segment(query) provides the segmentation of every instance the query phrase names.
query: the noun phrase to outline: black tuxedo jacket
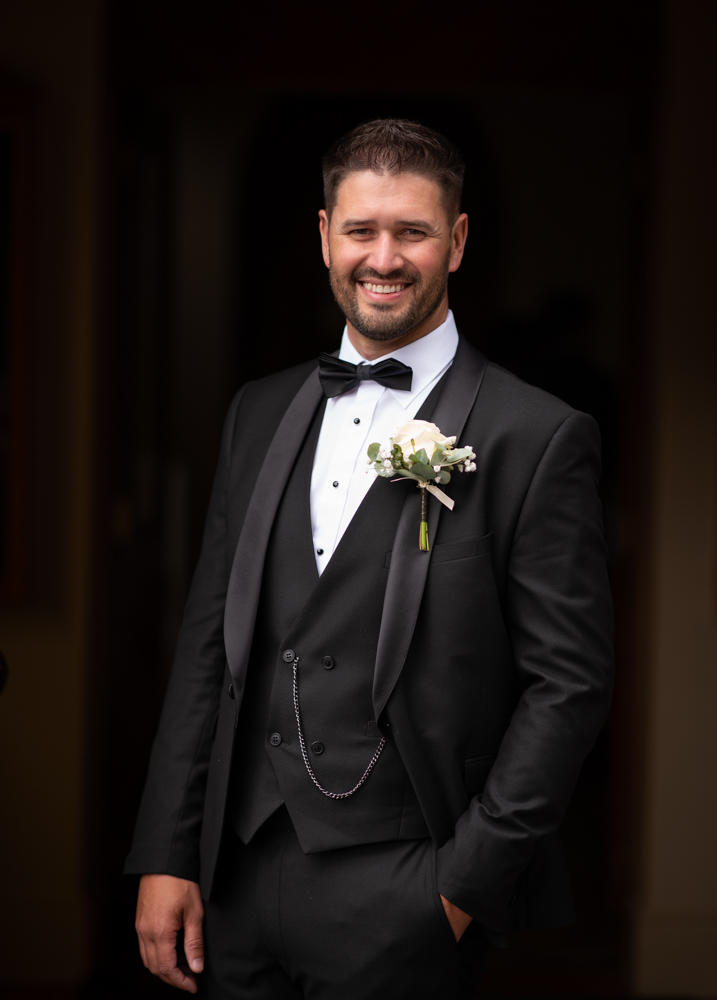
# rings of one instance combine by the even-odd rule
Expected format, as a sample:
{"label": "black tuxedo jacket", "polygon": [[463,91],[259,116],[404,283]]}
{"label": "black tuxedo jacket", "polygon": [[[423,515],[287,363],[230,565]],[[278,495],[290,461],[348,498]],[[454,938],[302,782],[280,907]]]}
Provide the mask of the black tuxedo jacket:
{"label": "black tuxedo jacket", "polygon": [[[598,487],[600,438],[594,420],[493,365],[461,338],[454,362],[443,380],[431,420],[475,449],[477,472],[454,475],[447,490],[456,502],[451,512],[430,501],[431,552],[418,551],[419,490],[378,478],[369,491],[386,490],[386,515],[397,518],[373,674],[373,702],[377,726],[395,745],[411,778],[435,846],[440,893],[495,933],[519,926],[555,925],[573,920],[572,902],[557,831],[583,761],[606,718],[612,687],[612,616]],[[245,385],[233,400],[225,425],[200,559],[193,579],[126,872],[168,873],[200,882],[205,898],[210,894],[222,834],[236,727],[251,646],[265,554],[275,514],[300,446],[323,398],[315,361]],[[261,470],[252,460],[257,442],[269,448]]]}

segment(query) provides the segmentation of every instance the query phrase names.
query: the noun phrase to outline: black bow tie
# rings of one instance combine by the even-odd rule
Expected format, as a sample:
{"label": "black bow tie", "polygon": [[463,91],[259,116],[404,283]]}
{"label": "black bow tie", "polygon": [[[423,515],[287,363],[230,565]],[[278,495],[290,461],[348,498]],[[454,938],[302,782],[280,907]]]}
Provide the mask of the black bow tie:
{"label": "black bow tie", "polygon": [[356,365],[339,359],[323,351],[319,356],[319,376],[325,395],[330,398],[340,395],[352,389],[365,380],[373,380],[388,388],[410,391],[412,383],[412,368],[391,357],[375,365],[363,364]]}

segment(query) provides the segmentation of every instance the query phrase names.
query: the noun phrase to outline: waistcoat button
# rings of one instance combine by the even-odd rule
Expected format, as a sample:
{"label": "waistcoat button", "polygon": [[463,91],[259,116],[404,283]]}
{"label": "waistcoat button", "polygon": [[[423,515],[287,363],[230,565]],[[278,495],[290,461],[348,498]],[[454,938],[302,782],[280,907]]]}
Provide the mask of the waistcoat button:
{"label": "waistcoat button", "polygon": [[334,666],[334,661],[332,657],[327,655],[322,658],[322,664],[325,669],[332,669]]}
{"label": "waistcoat button", "polygon": [[235,694],[233,684],[230,684],[228,690],[229,697],[233,700],[235,699]]}
{"label": "waistcoat button", "polygon": [[316,754],[321,754],[324,750],[324,745],[321,741],[317,741],[311,744],[311,750]]}
{"label": "waistcoat button", "polygon": [[278,733],[273,733],[270,737],[270,741],[271,745],[276,747],[280,745],[282,741],[282,736]]}
{"label": "waistcoat button", "polygon": [[291,649],[287,649],[283,651],[282,656],[283,660],[288,663],[294,661],[295,657],[294,651]]}

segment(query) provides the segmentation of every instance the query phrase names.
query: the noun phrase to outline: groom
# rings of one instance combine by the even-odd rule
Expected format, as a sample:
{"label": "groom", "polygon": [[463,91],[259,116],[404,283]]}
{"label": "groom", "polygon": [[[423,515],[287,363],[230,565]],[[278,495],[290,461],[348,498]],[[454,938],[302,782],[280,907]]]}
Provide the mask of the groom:
{"label": "groom", "polygon": [[[226,421],[200,559],[193,579],[126,872],[141,874],[137,923],[142,959],[152,972],[181,989],[227,1000],[474,997],[490,940],[498,945],[511,928],[567,924],[574,919],[570,891],[557,831],[584,758],[606,719],[612,684],[611,611],[599,499],[599,436],[594,420],[492,364],[460,337],[448,306],[447,278],[462,263],[468,218],[459,212],[464,163],[450,142],[429,128],[403,120],[377,120],[358,127],[338,141],[324,159],[325,208],[319,214],[324,261],[346,325],[339,352],[246,385],[236,394]],[[442,488],[456,506],[450,511],[428,496],[429,551],[420,550],[421,492],[409,479],[377,478],[367,464],[367,448],[416,418],[475,451],[475,472],[454,475]]]}

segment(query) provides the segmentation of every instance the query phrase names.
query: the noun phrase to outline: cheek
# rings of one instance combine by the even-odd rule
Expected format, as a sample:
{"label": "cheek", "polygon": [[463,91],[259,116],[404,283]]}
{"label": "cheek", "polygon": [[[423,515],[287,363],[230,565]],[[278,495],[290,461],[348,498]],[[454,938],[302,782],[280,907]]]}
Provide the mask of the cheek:
{"label": "cheek", "polygon": [[347,276],[360,265],[367,255],[366,248],[360,244],[356,244],[334,239],[329,245],[331,264],[337,273],[342,276]]}
{"label": "cheek", "polygon": [[405,259],[411,263],[421,274],[425,281],[428,281],[443,269],[443,265],[447,255],[443,248],[439,248],[434,245],[420,244],[412,248],[412,251],[405,253]]}

